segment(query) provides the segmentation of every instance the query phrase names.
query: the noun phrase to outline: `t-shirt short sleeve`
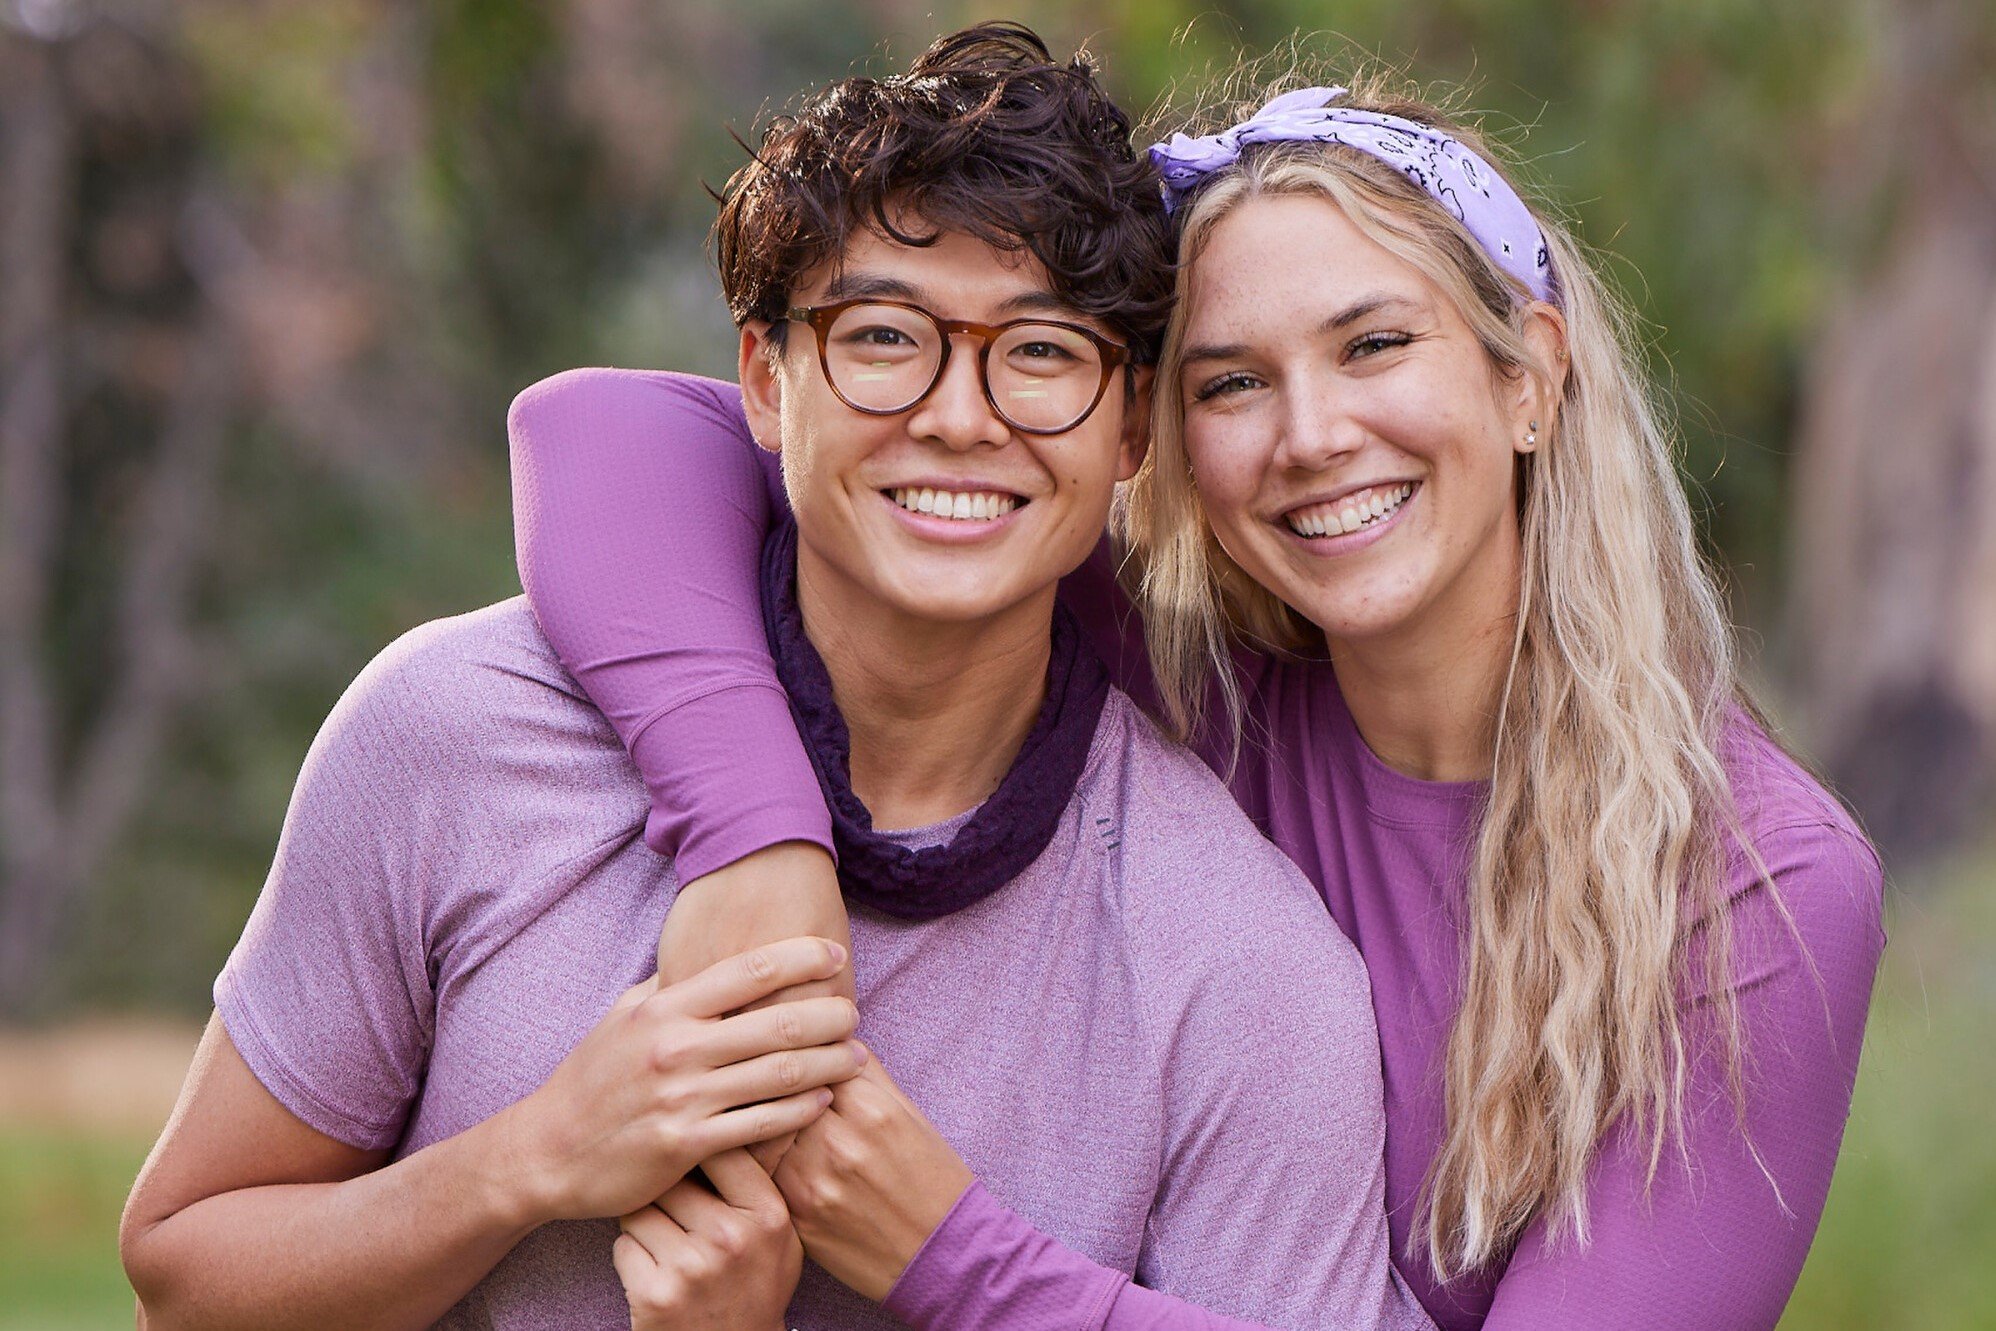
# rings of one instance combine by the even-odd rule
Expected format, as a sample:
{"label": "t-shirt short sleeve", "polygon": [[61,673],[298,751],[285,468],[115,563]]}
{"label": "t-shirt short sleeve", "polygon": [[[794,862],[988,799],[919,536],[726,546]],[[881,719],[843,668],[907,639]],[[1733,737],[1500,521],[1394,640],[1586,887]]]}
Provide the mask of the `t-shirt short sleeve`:
{"label": "t-shirt short sleeve", "polygon": [[372,1151],[398,1142],[419,1089],[432,1033],[433,1005],[426,942],[425,883],[448,871],[452,744],[447,718],[448,692],[426,677],[422,629],[388,647],[349,687],[311,746],[294,790],[272,868],[247,926],[215,985],[216,1008],[234,1045],[263,1085],[304,1123],[348,1145]]}

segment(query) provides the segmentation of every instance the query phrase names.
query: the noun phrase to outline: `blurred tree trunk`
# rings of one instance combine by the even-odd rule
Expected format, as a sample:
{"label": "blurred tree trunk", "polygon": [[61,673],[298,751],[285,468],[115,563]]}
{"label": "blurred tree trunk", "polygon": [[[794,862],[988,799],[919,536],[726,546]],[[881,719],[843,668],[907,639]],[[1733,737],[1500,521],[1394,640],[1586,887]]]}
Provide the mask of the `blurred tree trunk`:
{"label": "blurred tree trunk", "polygon": [[[205,560],[235,389],[233,338],[213,303],[199,297],[156,341],[170,385],[153,419],[158,430],[133,500],[116,521],[92,510],[98,487],[82,497],[72,493],[76,395],[72,380],[103,369],[67,365],[85,299],[72,288],[82,224],[79,118],[64,70],[71,39],[0,39],[0,276],[0,1014],[20,1014],[42,994],[66,921],[139,808],[175,712],[195,682],[189,610],[194,579]],[[85,600],[103,603],[108,625],[102,672],[84,693],[95,701],[80,722],[71,718],[79,682],[56,665],[75,607],[59,598],[66,546],[115,539],[112,585],[94,588]],[[177,222],[177,247],[193,259],[216,224],[195,186]],[[186,263],[199,285],[202,263]]]}
{"label": "blurred tree trunk", "polygon": [[38,979],[38,961],[68,883],[55,789],[58,719],[40,625],[46,620],[56,563],[56,527],[62,507],[61,313],[74,159],[72,127],[51,46],[21,41],[5,51],[5,91],[0,98],[0,292],[0,1004],[11,1009]]}
{"label": "blurred tree trunk", "polygon": [[1971,4],[1934,0],[1884,9],[1888,38],[1878,88],[1838,166],[1855,179],[1835,183],[1864,210],[1883,208],[1887,223],[1877,262],[1852,288],[1813,357],[1800,422],[1795,491],[1796,674],[1814,747],[1887,852],[1919,857],[1981,828],[1996,796],[1996,124],[1988,122],[1990,22]]}

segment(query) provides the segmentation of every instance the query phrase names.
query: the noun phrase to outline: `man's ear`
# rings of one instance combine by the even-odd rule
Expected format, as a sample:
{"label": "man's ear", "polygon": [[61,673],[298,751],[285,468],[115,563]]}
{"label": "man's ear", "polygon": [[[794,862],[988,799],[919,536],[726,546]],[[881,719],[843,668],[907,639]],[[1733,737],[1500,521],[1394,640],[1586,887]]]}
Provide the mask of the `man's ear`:
{"label": "man's ear", "polygon": [[1152,366],[1133,366],[1126,369],[1131,384],[1125,393],[1127,403],[1118,452],[1117,481],[1127,481],[1135,475],[1147,454],[1150,442],[1150,425],[1155,374]]}
{"label": "man's ear", "polygon": [[774,453],[781,451],[781,401],[783,388],[780,366],[783,349],[772,337],[773,325],[766,321],[750,320],[741,327],[738,356],[738,373],[745,415],[752,434],[759,447]]}

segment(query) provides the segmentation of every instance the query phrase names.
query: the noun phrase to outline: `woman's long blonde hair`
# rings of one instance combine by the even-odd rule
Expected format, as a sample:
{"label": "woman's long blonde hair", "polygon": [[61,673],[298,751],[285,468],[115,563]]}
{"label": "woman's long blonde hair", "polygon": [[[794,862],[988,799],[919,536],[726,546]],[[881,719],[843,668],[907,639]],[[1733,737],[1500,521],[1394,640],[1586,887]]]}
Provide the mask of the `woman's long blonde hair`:
{"label": "woman's long blonde hair", "polygon": [[[1686,1074],[1698,1037],[1679,1016],[1680,985],[1706,990],[1744,1131],[1736,1002],[1725,979],[1730,940],[1724,898],[1728,850],[1745,847],[1720,749],[1723,729],[1742,702],[1731,636],[1716,576],[1701,556],[1668,429],[1643,364],[1633,318],[1602,283],[1563,226],[1536,208],[1550,251],[1571,365],[1538,449],[1519,463],[1522,569],[1513,649],[1494,728],[1489,793],[1460,904],[1466,942],[1461,1004],[1445,1051],[1445,1131],[1425,1182],[1418,1242],[1443,1279],[1502,1258],[1532,1221],[1587,1242],[1586,1173],[1606,1132],[1627,1126],[1646,1150],[1652,1180],[1670,1139],[1681,1144]],[[1217,222],[1248,199],[1277,195],[1320,196],[1454,300],[1501,379],[1534,374],[1550,393],[1560,377],[1524,340],[1524,295],[1455,220],[1390,165],[1345,146],[1310,143],[1264,145],[1203,186],[1180,218],[1178,300],[1159,365],[1152,450],[1118,507],[1164,707],[1183,738],[1208,721],[1204,700],[1217,690],[1233,734],[1240,734],[1241,700],[1227,653],[1235,640],[1279,651],[1322,652],[1324,634],[1238,567],[1218,545],[1191,481],[1178,380],[1187,318],[1188,274]],[[1482,137],[1424,102],[1384,94],[1377,81],[1339,102],[1444,127],[1493,165],[1502,160]]]}

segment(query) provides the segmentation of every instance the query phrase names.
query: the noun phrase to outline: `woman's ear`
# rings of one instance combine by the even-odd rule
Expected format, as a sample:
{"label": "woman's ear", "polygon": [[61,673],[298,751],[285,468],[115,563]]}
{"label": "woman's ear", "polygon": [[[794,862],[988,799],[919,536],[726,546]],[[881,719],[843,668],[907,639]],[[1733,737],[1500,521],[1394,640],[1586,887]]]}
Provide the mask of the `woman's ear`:
{"label": "woman's ear", "polygon": [[1134,477],[1141,466],[1149,448],[1154,366],[1130,366],[1124,371],[1129,377],[1129,386],[1125,391],[1126,410],[1119,444],[1117,481],[1126,481]]}
{"label": "woman's ear", "polygon": [[774,325],[766,321],[752,320],[741,326],[738,354],[738,376],[745,415],[752,434],[759,447],[774,453],[781,451],[782,345]]}
{"label": "woman's ear", "polygon": [[1549,439],[1562,402],[1569,369],[1567,330],[1563,314],[1548,302],[1534,302],[1526,311],[1522,333],[1533,363],[1517,376],[1517,395],[1514,403],[1515,429],[1513,447],[1519,453],[1535,452],[1542,440]]}

